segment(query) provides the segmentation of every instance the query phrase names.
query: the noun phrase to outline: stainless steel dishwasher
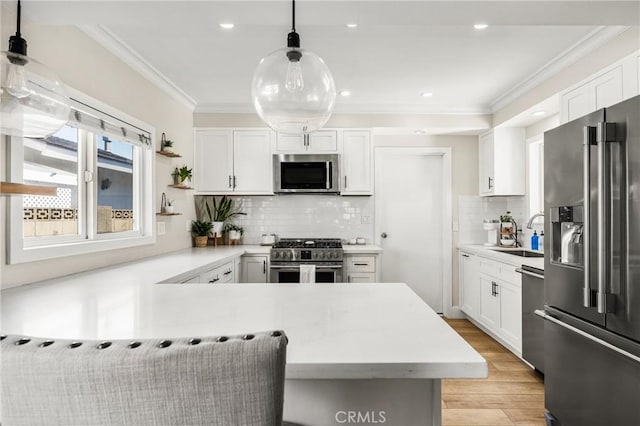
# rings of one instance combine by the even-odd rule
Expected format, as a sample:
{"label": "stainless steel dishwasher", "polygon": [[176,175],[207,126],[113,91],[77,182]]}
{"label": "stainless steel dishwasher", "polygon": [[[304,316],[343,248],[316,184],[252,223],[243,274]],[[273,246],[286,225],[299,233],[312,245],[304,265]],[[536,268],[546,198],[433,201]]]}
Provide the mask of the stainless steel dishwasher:
{"label": "stainless steel dishwasher", "polygon": [[535,367],[534,368],[544,374],[544,319],[534,313],[538,310],[544,309],[544,270],[539,269],[525,265],[516,270],[522,274],[522,355],[525,360]]}

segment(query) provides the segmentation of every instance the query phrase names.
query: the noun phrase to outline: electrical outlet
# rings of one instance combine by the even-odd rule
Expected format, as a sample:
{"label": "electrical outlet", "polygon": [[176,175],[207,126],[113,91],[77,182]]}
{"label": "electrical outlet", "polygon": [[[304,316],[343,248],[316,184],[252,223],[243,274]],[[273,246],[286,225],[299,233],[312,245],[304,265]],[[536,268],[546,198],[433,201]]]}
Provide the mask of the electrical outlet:
{"label": "electrical outlet", "polygon": [[362,216],[361,217],[361,223],[364,224],[370,224],[370,216],[366,216],[364,215]]}
{"label": "electrical outlet", "polygon": [[166,226],[165,222],[157,222],[157,234],[160,235],[165,235],[166,233]]}

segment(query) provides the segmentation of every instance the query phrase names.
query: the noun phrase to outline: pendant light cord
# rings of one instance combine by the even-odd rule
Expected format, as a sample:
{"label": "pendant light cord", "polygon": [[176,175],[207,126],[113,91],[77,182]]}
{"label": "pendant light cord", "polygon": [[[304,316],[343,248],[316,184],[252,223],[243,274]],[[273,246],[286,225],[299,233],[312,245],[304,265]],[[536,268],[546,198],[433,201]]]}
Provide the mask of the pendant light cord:
{"label": "pendant light cord", "polygon": [[295,32],[296,32],[295,25],[295,0],[292,0],[292,31]]}
{"label": "pendant light cord", "polygon": [[18,0],[17,9],[17,19],[16,34],[17,36],[21,36],[21,2],[22,1]]}

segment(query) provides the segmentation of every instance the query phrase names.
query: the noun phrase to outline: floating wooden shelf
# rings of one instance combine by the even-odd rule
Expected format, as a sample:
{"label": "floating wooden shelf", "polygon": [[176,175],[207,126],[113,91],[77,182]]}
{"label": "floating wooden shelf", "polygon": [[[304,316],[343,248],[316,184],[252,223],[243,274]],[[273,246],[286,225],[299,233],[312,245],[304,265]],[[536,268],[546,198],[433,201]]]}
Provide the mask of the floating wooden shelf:
{"label": "floating wooden shelf", "polygon": [[179,154],[173,152],[163,151],[156,151],[156,153],[167,157],[174,158],[180,158],[183,157]]}
{"label": "floating wooden shelf", "polygon": [[0,182],[0,194],[5,195],[29,195],[52,196],[57,196],[57,188],[55,187],[21,184],[23,183]]}
{"label": "floating wooden shelf", "polygon": [[195,189],[193,188],[185,185],[179,184],[177,185],[169,185],[169,187],[175,188],[177,189],[188,190]]}
{"label": "floating wooden shelf", "polygon": [[165,213],[159,212],[155,214],[161,216],[171,216],[182,215],[182,213]]}

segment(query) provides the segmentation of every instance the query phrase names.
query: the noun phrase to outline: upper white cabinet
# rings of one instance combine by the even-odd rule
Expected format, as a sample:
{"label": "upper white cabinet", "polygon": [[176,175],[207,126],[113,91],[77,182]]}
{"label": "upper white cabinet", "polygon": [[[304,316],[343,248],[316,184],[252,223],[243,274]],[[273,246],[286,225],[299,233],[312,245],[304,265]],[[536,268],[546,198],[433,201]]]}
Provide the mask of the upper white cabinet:
{"label": "upper white cabinet", "polygon": [[608,107],[638,94],[640,86],[640,57],[638,52],[613,64],[570,88],[561,94],[561,124],[576,119],[599,109]]}
{"label": "upper white cabinet", "polygon": [[504,128],[496,128],[480,136],[479,141],[479,190],[480,196],[502,196],[525,195],[525,128]]}
{"label": "upper white cabinet", "polygon": [[223,193],[248,194],[273,194],[272,162],[271,153],[271,130],[195,129],[195,140],[194,182],[196,192],[214,194]]}
{"label": "upper white cabinet", "polygon": [[276,153],[305,153],[309,154],[320,153],[338,153],[339,149],[337,135],[337,131],[333,130],[321,130],[305,135],[289,135],[277,134]]}
{"label": "upper white cabinet", "polygon": [[341,195],[373,195],[373,152],[370,131],[344,130],[343,136],[342,174],[341,191]]}

